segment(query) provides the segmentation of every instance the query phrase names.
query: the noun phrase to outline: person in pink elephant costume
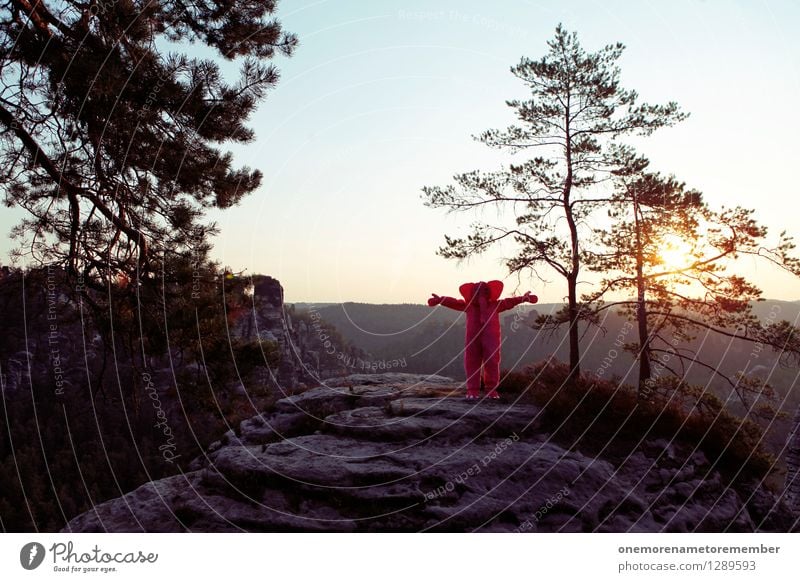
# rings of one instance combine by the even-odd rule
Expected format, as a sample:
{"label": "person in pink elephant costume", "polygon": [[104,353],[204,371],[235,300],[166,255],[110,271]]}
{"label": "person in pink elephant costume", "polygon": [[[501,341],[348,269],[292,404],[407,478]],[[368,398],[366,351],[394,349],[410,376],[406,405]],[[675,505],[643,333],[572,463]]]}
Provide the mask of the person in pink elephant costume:
{"label": "person in pink elephant costume", "polygon": [[497,390],[500,374],[501,345],[499,313],[510,309],[524,302],[536,303],[539,299],[528,291],[522,296],[499,299],[503,289],[503,283],[497,279],[488,282],[466,283],[458,288],[464,300],[433,294],[427,304],[432,307],[438,305],[466,313],[466,324],[464,364],[466,373],[467,399],[479,399],[482,376],[486,397],[494,399],[500,398]]}

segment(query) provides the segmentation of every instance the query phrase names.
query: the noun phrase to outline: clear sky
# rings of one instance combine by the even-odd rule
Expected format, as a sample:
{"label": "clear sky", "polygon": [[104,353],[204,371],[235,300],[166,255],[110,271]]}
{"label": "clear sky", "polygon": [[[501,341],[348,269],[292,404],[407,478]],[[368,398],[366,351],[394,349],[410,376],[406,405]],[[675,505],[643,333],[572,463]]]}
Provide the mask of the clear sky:
{"label": "clear sky", "polygon": [[[283,77],[252,120],[258,136],[255,143],[233,149],[240,163],[260,168],[266,176],[262,188],[235,208],[209,215],[221,228],[213,256],[236,270],[273,275],[283,283],[287,301],[421,303],[432,293],[455,295],[462,281],[504,279],[509,292],[531,290],[543,301],[562,301],[565,286],[553,275],[551,285],[509,277],[500,261],[502,250],[460,264],[434,254],[446,234],[465,234],[474,216],[429,209],[422,204],[420,187],[446,184],[455,172],[491,168],[518,159],[490,150],[469,136],[513,121],[505,100],[525,96],[524,86],[508,72],[521,56],[542,57],[558,22],[575,31],[589,52],[619,40],[627,46],[621,62],[623,86],[638,90],[641,100],[659,104],[673,99],[692,115],[688,120],[636,143],[657,168],[702,191],[709,203],[755,207],[759,219],[776,233],[783,229],[799,236],[800,193],[792,171],[800,157],[800,34],[800,3],[793,0],[620,1],[430,0],[426,1],[282,0],[277,15],[285,27],[300,37],[295,57],[275,59]],[[800,300],[800,282],[764,266],[744,264],[744,274],[752,276],[770,298]],[[0,256],[7,256],[7,232],[19,214],[3,209]]]}

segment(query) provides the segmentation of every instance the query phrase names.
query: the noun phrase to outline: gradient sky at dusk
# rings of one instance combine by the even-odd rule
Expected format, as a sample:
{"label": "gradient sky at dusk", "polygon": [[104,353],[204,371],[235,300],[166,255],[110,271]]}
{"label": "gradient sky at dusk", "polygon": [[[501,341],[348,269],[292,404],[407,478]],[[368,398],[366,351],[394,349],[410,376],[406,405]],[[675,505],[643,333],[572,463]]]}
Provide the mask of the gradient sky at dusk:
{"label": "gradient sky at dusk", "polygon": [[[499,164],[519,160],[476,143],[470,136],[514,121],[505,100],[526,95],[523,85],[508,72],[521,56],[542,57],[558,22],[575,31],[588,52],[621,40],[627,48],[620,62],[623,86],[637,90],[641,100],[659,104],[673,99],[692,115],[687,121],[635,143],[659,171],[673,174],[701,192],[712,206],[739,204],[757,209],[757,217],[776,234],[782,229],[799,234],[800,195],[791,170],[800,158],[800,38],[796,33],[800,3],[792,1],[522,1],[440,1],[282,0],[277,15],[286,29],[298,34],[301,43],[294,57],[275,59],[283,77],[252,120],[258,137],[254,143],[233,149],[240,163],[260,168],[266,176],[262,188],[235,208],[209,215],[221,228],[213,256],[236,270],[273,275],[283,283],[287,301],[421,303],[433,292],[453,295],[464,280],[505,279],[508,292],[532,290],[548,303],[563,300],[564,286],[553,274],[550,285],[508,277],[500,260],[502,249],[462,265],[434,254],[445,234],[465,234],[475,215],[451,215],[422,205],[420,187],[446,184],[454,173],[475,169],[495,169]],[[800,300],[800,282],[749,260],[741,267],[774,299]],[[21,213],[3,208],[0,256],[5,260],[10,244],[6,235]]]}

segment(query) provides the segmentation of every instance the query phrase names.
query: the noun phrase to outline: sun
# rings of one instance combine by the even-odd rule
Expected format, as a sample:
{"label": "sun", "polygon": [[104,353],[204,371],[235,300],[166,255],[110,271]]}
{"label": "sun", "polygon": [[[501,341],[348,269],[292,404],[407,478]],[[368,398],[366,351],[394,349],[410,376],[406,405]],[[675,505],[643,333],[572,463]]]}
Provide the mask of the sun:
{"label": "sun", "polygon": [[663,267],[669,270],[680,270],[690,265],[693,257],[693,247],[684,239],[675,235],[667,235],[663,240],[658,252],[659,258]]}

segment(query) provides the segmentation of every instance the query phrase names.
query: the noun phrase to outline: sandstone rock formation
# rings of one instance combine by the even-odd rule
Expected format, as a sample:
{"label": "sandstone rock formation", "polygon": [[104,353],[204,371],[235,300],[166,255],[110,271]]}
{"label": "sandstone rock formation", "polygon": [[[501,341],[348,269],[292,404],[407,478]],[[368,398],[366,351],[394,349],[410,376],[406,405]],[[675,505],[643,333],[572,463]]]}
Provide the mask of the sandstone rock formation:
{"label": "sandstone rock formation", "polygon": [[345,375],[349,372],[345,364],[346,359],[335,355],[346,354],[347,346],[335,345],[331,348],[326,349],[325,341],[332,341],[322,332],[315,332],[306,322],[301,321],[296,325],[285,306],[283,288],[277,279],[264,275],[254,275],[251,279],[252,283],[253,299],[252,309],[244,313],[232,324],[231,335],[245,339],[259,339],[277,342],[279,346],[281,357],[280,363],[276,370],[265,370],[255,380],[274,387],[291,388],[301,385],[314,385],[326,378]]}
{"label": "sandstone rock formation", "polygon": [[685,443],[649,440],[621,462],[585,455],[539,429],[536,406],[510,401],[464,401],[459,384],[445,377],[387,373],[343,377],[277,402],[273,409],[245,421],[191,463],[189,472],[146,484],[123,497],[103,503],[71,520],[63,531],[81,532],[282,531],[484,531],[496,532],[624,531],[789,531],[795,524],[787,507],[765,488],[754,484],[727,488],[704,455]]}

